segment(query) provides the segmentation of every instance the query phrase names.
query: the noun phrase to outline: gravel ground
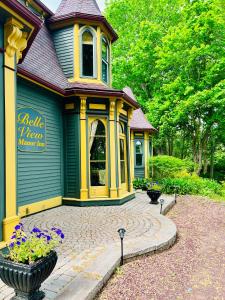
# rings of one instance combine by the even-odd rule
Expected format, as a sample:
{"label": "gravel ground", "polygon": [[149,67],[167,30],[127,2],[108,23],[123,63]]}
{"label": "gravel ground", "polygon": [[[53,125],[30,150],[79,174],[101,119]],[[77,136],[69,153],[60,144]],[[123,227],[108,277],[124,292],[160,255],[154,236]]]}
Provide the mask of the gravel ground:
{"label": "gravel ground", "polygon": [[205,198],[190,196],[179,197],[177,204],[167,216],[173,220],[176,224],[178,229],[178,239],[176,244],[169,250],[152,256],[144,256],[123,266],[112,278],[96,300],[181,300],[185,299],[198,300],[225,300],[225,203],[215,203]]}

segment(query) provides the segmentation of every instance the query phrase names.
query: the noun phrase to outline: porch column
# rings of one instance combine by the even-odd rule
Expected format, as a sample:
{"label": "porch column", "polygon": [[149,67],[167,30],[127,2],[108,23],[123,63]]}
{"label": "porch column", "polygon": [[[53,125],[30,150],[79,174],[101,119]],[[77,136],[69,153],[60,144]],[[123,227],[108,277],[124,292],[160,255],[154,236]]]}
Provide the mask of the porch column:
{"label": "porch column", "polygon": [[148,178],[149,176],[148,172],[149,168],[148,164],[149,158],[149,132],[144,132],[144,147],[145,151],[144,149],[145,155],[145,178]]}
{"label": "porch column", "polygon": [[16,156],[17,152],[16,131],[16,64],[22,55],[22,51],[26,48],[27,44],[26,37],[27,39],[27,34],[22,32],[23,25],[11,17],[5,24],[4,29],[5,36],[4,45],[5,50],[4,59],[4,68],[5,84],[4,88],[5,104],[5,187],[6,201],[5,210],[6,208],[5,217],[3,221],[3,237],[4,241],[8,241],[12,233],[15,226],[19,221],[19,217],[17,214],[17,183]]}
{"label": "porch column", "polygon": [[119,128],[119,124],[120,118],[119,120],[121,110],[123,107],[123,102],[124,101],[120,100],[118,101],[117,102],[117,149],[118,157],[117,164],[118,168],[118,197],[120,198],[122,195],[121,180],[121,176],[120,159],[120,137]]}
{"label": "porch column", "polygon": [[133,183],[134,177],[134,133],[135,132],[131,131],[131,177]]}
{"label": "porch column", "polygon": [[132,118],[133,113],[133,109],[131,107],[128,111],[128,118],[127,135],[127,141],[128,165],[128,178],[129,188],[129,192],[133,192],[133,158],[134,154],[133,153],[133,149],[131,141],[131,137],[130,122]]}
{"label": "porch column", "polygon": [[85,96],[81,96],[80,99],[80,147],[81,167],[81,175],[80,173],[81,178],[80,183],[81,181],[80,198],[81,200],[85,200],[88,199],[87,177],[87,141],[86,136],[87,138],[86,118],[86,101],[87,97]]}
{"label": "porch column", "polygon": [[110,188],[110,198],[117,198],[116,176],[116,145],[115,141],[116,137],[116,133],[115,129],[116,124],[115,119],[115,115],[116,99],[112,98],[111,100],[110,98],[110,108],[109,121],[110,141],[110,171],[111,169],[110,176],[111,185]]}

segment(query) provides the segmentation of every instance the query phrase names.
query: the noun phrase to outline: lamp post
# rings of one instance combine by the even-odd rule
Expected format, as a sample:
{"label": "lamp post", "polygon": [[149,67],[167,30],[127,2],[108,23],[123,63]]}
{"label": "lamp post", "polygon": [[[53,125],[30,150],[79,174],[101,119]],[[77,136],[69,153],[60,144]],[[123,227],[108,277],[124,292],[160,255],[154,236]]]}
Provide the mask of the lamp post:
{"label": "lamp post", "polygon": [[162,211],[163,205],[165,201],[164,199],[160,199],[160,203],[161,207],[160,210],[160,214],[162,214]]}
{"label": "lamp post", "polygon": [[118,231],[119,236],[121,241],[121,265],[123,265],[123,241],[126,231],[124,228],[120,228]]}
{"label": "lamp post", "polygon": [[174,186],[175,194],[175,203],[177,203],[177,194],[179,186],[178,188],[178,186]]}

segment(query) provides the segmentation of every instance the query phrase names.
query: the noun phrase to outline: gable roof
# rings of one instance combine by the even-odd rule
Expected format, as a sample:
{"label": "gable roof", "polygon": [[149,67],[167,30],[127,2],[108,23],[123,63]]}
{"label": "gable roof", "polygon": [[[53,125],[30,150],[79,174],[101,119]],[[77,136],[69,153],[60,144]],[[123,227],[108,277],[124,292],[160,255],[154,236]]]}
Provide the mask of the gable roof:
{"label": "gable roof", "polygon": [[91,15],[102,16],[101,12],[95,0],[62,0],[54,16],[55,17],[65,16],[66,15],[76,13],[90,14]]}
{"label": "gable roof", "polygon": [[156,132],[157,131],[150,123],[147,119],[141,108],[140,108],[136,110],[135,110],[132,117],[130,124],[130,127],[131,129],[136,131],[141,130]]}

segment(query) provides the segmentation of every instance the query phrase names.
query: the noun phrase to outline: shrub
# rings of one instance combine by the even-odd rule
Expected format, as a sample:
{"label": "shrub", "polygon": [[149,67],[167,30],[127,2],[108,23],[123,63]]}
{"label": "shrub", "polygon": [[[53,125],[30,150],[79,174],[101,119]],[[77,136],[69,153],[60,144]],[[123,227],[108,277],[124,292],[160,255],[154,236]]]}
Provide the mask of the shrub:
{"label": "shrub", "polygon": [[135,180],[134,178],[133,185],[134,189],[140,189],[145,190],[151,181],[150,179],[144,178],[136,178]]}
{"label": "shrub", "polygon": [[192,175],[194,176],[190,176],[181,178],[166,178],[161,181],[163,193],[172,194],[176,192],[179,194],[183,195],[188,194],[208,196],[215,194],[222,195],[222,185],[213,180],[201,178],[196,175]]}
{"label": "shrub", "polygon": [[166,156],[165,155],[161,156],[156,156],[150,159],[149,163],[151,167],[153,164],[154,174],[154,179],[170,178],[179,177],[179,174],[185,173],[185,175],[186,175],[194,171],[195,165],[191,161],[187,160],[182,160],[178,158],[170,156]]}

